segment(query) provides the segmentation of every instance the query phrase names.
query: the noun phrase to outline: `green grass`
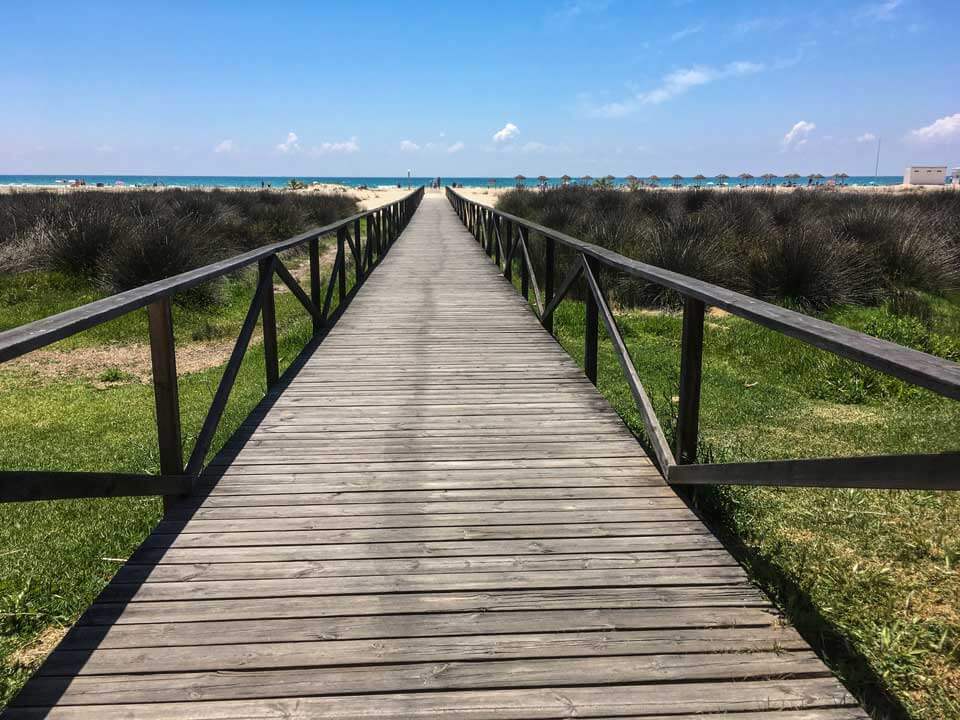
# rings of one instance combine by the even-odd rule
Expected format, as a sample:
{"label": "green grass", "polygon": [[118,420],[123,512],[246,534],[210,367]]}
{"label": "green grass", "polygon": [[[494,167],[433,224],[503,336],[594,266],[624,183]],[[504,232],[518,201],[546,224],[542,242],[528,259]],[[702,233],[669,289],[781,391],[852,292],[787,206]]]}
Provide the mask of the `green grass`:
{"label": "green grass", "polygon": [[[960,497],[957,493],[717,487],[690,493],[690,499],[736,547],[755,580],[765,587],[852,688],[871,705],[883,708],[891,696],[915,717],[932,720],[960,715]],[[719,461],[957,450],[960,403],[899,383],[736,317],[707,317],[701,411],[702,459]],[[678,314],[634,312],[619,313],[618,320],[638,371],[669,434],[675,421],[682,317]],[[599,388],[635,432],[642,435],[642,424],[608,339],[602,337],[599,350]],[[564,301],[554,323],[561,344],[582,364],[583,348],[583,305]],[[855,328],[898,332],[897,318],[882,308],[842,308],[829,312],[830,319]],[[930,327],[953,333],[960,316],[960,305],[937,299]],[[957,335],[927,331],[911,338],[921,345],[931,343],[946,356],[957,351]]]}

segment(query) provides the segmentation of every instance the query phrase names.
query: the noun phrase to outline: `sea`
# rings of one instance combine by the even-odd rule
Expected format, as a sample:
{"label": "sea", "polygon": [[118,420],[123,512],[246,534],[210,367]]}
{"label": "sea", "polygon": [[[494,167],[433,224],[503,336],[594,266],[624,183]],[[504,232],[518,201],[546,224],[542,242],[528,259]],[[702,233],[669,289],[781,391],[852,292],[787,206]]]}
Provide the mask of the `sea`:
{"label": "sea", "polygon": [[[437,177],[382,176],[378,177],[278,176],[191,176],[169,175],[89,175],[64,173],[48,175],[0,175],[0,186],[25,187],[55,187],[68,185],[73,181],[82,180],[89,186],[116,186],[145,187],[251,189],[263,187],[283,188],[293,179],[309,184],[314,182],[352,187],[366,186],[372,188],[430,185]],[[515,178],[501,177],[440,177],[441,185],[457,184],[466,187],[515,187],[518,182]],[[886,186],[903,184],[903,176],[851,176],[844,180],[845,184],[861,186]],[[700,179],[685,177],[675,181],[670,178],[661,178],[655,182],[662,187],[670,187],[676,184],[687,187],[710,187],[720,184],[716,178]],[[731,178],[724,184],[744,184],[750,186],[758,186],[768,182],[779,185],[789,182],[787,177],[777,177],[768,181],[758,178],[743,180]],[[522,181],[526,187],[537,187],[537,178],[527,178]],[[562,184],[560,177],[547,179],[548,186],[558,186]],[[613,178],[612,184],[619,186],[628,184],[626,178]],[[792,180],[798,185],[807,185],[807,177]],[[831,178],[827,177],[814,182],[827,183]],[[643,181],[650,186],[649,177]],[[572,183],[581,182],[575,179]]]}

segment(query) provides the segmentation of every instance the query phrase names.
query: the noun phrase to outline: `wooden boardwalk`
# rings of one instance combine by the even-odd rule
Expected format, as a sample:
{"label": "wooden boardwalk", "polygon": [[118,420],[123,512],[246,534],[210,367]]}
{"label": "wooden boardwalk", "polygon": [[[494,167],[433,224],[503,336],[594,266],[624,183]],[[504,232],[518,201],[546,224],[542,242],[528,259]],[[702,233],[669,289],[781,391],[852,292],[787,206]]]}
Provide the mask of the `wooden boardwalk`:
{"label": "wooden boardwalk", "polygon": [[735,720],[850,720],[867,717],[801,638],[783,622],[729,554],[663,481],[621,421],[487,259],[441,196],[427,196],[402,237],[322,345],[269,397],[209,469],[202,493],[171,513],[129,561],[7,710],[9,718],[436,718],[482,720],[536,718],[689,717],[703,713],[734,713]]}

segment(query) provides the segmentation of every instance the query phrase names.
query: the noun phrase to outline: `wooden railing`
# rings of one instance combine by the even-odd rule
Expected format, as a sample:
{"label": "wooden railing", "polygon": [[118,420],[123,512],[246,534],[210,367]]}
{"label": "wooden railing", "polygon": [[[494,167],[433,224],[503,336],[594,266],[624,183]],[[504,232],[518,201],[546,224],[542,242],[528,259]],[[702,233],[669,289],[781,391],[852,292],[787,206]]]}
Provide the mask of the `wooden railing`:
{"label": "wooden railing", "polygon": [[[315,341],[319,342],[334,325],[363,282],[384,257],[424,197],[422,186],[399,200],[270,245],[122,293],[0,333],[0,364],[135,310],[147,306],[160,462],[160,475],[105,473],[24,471],[0,471],[0,502],[136,495],[163,495],[166,500],[189,493],[203,466],[258,320],[262,320],[263,345],[268,389],[279,380],[278,342],[274,298],[274,278],[278,276],[311,316]],[[257,287],[219,384],[186,465],[183,452],[171,300],[177,293],[255,264],[258,269]],[[310,293],[304,290],[282,262],[279,253],[307,245],[309,249]],[[319,239],[333,234],[336,238],[337,253],[325,286],[321,278]],[[353,259],[355,282],[352,288],[347,288],[348,249]],[[340,301],[333,309],[334,292]]]}
{"label": "wooden railing", "polygon": [[[646,436],[662,475],[672,485],[718,484],[923,489],[960,489],[960,452],[949,453],[783,460],[713,464],[697,464],[704,319],[706,305],[711,305],[844,358],[849,359],[954,400],[960,400],[960,365],[952,362],[870,336],[671,271],[650,265],[468,199],[448,186],[446,196],[465,225],[511,282],[515,259],[519,265],[521,294],[531,302],[543,326],[552,333],[555,309],[581,276],[586,284],[584,366],[587,377],[596,385],[599,322],[602,321],[643,421]],[[601,267],[645,280],[678,293],[684,300],[681,342],[679,398],[674,450],[669,444],[634,365],[598,278]],[[531,232],[542,238],[544,266],[542,287],[538,281],[530,253]],[[573,252],[575,257],[566,274],[556,286],[557,246]]]}

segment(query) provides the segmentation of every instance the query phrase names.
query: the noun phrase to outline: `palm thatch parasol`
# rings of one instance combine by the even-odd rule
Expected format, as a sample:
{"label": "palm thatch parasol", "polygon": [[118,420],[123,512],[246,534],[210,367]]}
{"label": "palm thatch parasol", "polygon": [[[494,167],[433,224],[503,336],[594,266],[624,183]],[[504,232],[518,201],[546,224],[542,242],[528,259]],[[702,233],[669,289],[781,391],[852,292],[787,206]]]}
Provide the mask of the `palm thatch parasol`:
{"label": "palm thatch parasol", "polygon": [[673,187],[678,188],[681,186],[683,178],[680,174],[676,174],[671,177]]}
{"label": "palm thatch parasol", "polygon": [[659,185],[660,178],[656,175],[650,175],[649,178],[650,183],[655,186]]}
{"label": "palm thatch parasol", "polygon": [[721,173],[716,176],[719,186],[724,187],[725,183],[729,178],[729,176],[723,173]]}
{"label": "palm thatch parasol", "polygon": [[540,175],[537,179],[538,183],[538,186],[541,191],[545,191],[547,189],[548,181],[548,177],[544,175]]}
{"label": "palm thatch parasol", "polygon": [[593,180],[592,176],[586,175],[580,178],[580,184],[585,185],[589,185]]}
{"label": "palm thatch parasol", "polygon": [[693,178],[697,187],[701,187],[700,186],[703,180],[706,180],[706,176],[702,174],[698,174]]}
{"label": "palm thatch parasol", "polygon": [[767,185],[772,184],[772,182],[777,176],[773,173],[765,173],[760,177],[764,180],[764,184]]}
{"label": "palm thatch parasol", "polygon": [[515,175],[516,187],[521,190],[525,185],[526,177],[521,174],[516,176]]}
{"label": "palm thatch parasol", "polygon": [[641,183],[640,179],[636,176],[631,174],[631,175],[626,176],[627,186],[632,190],[637,190]]}
{"label": "palm thatch parasol", "polygon": [[561,182],[562,186],[567,186],[572,178],[569,175],[565,174],[561,177]]}

